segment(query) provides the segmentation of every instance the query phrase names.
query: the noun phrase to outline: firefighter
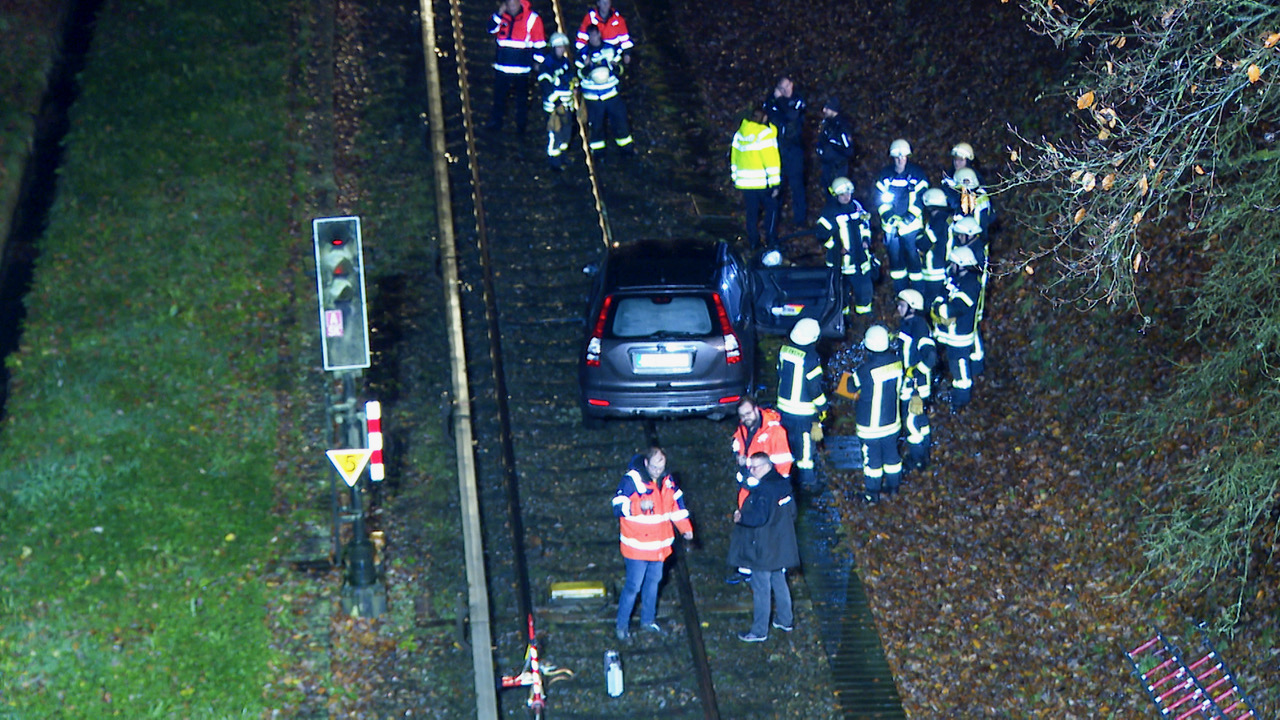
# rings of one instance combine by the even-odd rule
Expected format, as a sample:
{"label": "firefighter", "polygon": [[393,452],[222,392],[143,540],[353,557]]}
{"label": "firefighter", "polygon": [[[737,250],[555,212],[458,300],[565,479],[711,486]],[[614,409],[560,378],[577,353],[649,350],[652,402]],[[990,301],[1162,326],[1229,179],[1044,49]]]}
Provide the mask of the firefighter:
{"label": "firefighter", "polygon": [[964,247],[972,251],[977,267],[979,291],[975,313],[974,351],[971,355],[970,372],[974,379],[983,374],[985,356],[981,340],[981,335],[978,329],[982,320],[985,306],[985,291],[987,284],[989,263],[986,242],[986,236],[977,220],[971,216],[962,216],[952,224],[952,248]]}
{"label": "firefighter", "polygon": [[855,154],[855,148],[848,125],[842,115],[838,99],[831,97],[826,100],[822,109],[823,118],[820,123],[815,151],[821,166],[821,183],[824,188],[829,188],[837,177],[849,177],[849,166]]}
{"label": "firefighter", "polygon": [[551,53],[541,65],[538,78],[543,100],[543,109],[548,114],[547,129],[548,134],[547,154],[551,168],[557,171],[563,170],[562,154],[567,150],[574,120],[572,115],[573,97],[574,66],[568,55],[569,38],[563,33],[557,32],[550,37]]}
{"label": "firefighter", "polygon": [[931,188],[923,196],[925,215],[924,232],[917,245],[921,252],[922,264],[922,282],[919,289],[924,299],[924,308],[931,308],[935,298],[942,294],[945,288],[947,272],[947,260],[952,240],[951,229],[953,216],[943,189]]}
{"label": "firefighter", "polygon": [[948,203],[955,213],[960,213],[960,188],[956,175],[960,170],[967,168],[974,171],[975,154],[971,145],[966,142],[960,142],[951,149],[952,168],[944,170],[941,185],[948,198]]}
{"label": "firefighter", "polygon": [[806,198],[803,135],[803,118],[806,105],[804,99],[796,90],[792,78],[785,76],[780,77],[765,104],[770,123],[777,127],[782,177],[789,190],[794,224],[798,229],[807,225],[807,205]]}
{"label": "firefighter", "polygon": [[890,348],[889,334],[885,327],[876,324],[866,330],[863,345],[869,354],[842,385],[848,388],[855,397],[856,431],[863,447],[864,501],[868,504],[878,503],[882,492],[890,496],[896,494],[900,485],[902,463],[898,448],[898,437],[901,429],[900,402],[903,379],[902,357]]}
{"label": "firefighter", "polygon": [[763,209],[766,242],[769,247],[777,243],[777,199],[781,176],[781,165],[776,127],[768,123],[766,111],[762,108],[755,108],[744,118],[732,140],[731,159],[731,175],[735,187],[743,193],[746,221],[746,236],[750,247],[754,250],[760,241],[759,228],[760,216]]}
{"label": "firefighter", "polygon": [[801,489],[812,491],[817,490],[817,479],[814,471],[815,443],[813,436],[815,431],[820,432],[820,422],[826,416],[827,400],[823,388],[824,371],[816,347],[821,331],[819,323],[811,318],[801,318],[793,327],[789,336],[790,342],[781,346],[777,364],[778,384],[777,401],[782,424],[785,429],[794,461],[793,478]]}
{"label": "firefighter", "polygon": [[529,84],[534,66],[545,61],[546,40],[541,17],[531,9],[529,0],[502,0],[496,12],[492,15],[489,31],[496,39],[494,99],[491,114],[485,130],[496,133],[501,130],[508,97],[514,92],[516,96],[515,114],[518,133],[523,134],[526,129],[529,100]]}
{"label": "firefighter", "polygon": [[871,236],[869,221],[870,216],[853,196],[855,190],[853,182],[844,177],[838,177],[830,184],[830,196],[818,221],[817,235],[826,249],[826,266],[840,267],[848,298],[844,311],[847,315],[852,307],[858,316],[871,313],[873,294]]}
{"label": "firefighter", "polygon": [[576,36],[576,46],[579,51],[589,43],[589,30],[591,26],[598,26],[601,30],[602,40],[604,44],[614,47],[621,53],[623,64],[630,64],[631,51],[634,46],[626,21],[622,14],[612,7],[612,0],[599,0],[595,4],[588,7]]}
{"label": "firefighter", "polygon": [[934,318],[934,337],[946,354],[951,380],[950,407],[953,414],[962,410],[969,403],[973,382],[972,359],[977,335],[976,314],[981,293],[978,263],[972,250],[966,246],[956,246],[950,253],[948,278],[943,295],[935,299],[932,310]]}
{"label": "firefighter", "polygon": [[906,442],[906,456],[904,460],[904,470],[923,470],[928,466],[931,446],[931,432],[925,401],[931,397],[931,384],[933,368],[937,361],[937,349],[928,321],[924,315],[925,302],[922,293],[913,289],[905,289],[898,294],[897,310],[901,320],[897,336],[900,346],[904,376],[900,398],[902,403],[901,412]]}
{"label": "firefighter", "polygon": [[623,156],[631,155],[633,139],[629,129],[625,104],[618,89],[623,66],[622,52],[617,47],[603,43],[600,25],[592,25],[587,30],[588,41],[575,60],[583,98],[586,105],[589,130],[589,147],[593,157],[602,158],[606,145],[605,124],[609,126],[615,144]]}
{"label": "firefighter", "polygon": [[916,245],[916,239],[923,230],[923,210],[920,197],[929,187],[927,178],[921,168],[907,159],[911,154],[911,146],[905,139],[896,139],[888,149],[893,164],[883,169],[876,184],[879,195],[878,213],[889,261],[890,271],[895,293],[921,282],[922,276],[920,257]]}
{"label": "firefighter", "polygon": [[665,559],[671,555],[676,530],[687,541],[693,539],[693,529],[681,490],[666,469],[667,460],[664,452],[656,446],[632,458],[612,500],[613,509],[620,525],[620,545],[626,569],[626,580],[620,596],[616,622],[616,636],[623,641],[630,636],[629,623],[637,596],[641,599],[640,626],[642,630],[662,635],[662,629],[656,622],[656,601]]}
{"label": "firefighter", "polygon": [[980,185],[977,175],[971,168],[962,168],[956,172],[955,179],[957,189],[957,202],[959,209],[956,214],[961,217],[967,216],[972,217],[977,221],[983,233],[987,232],[995,217],[995,211],[990,199],[988,191]]}

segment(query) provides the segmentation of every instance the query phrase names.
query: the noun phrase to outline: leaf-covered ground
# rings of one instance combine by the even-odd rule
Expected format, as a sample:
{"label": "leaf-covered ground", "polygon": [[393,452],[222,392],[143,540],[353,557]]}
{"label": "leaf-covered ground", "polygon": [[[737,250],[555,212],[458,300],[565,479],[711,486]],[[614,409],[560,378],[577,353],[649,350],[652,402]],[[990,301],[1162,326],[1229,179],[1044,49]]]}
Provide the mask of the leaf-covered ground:
{"label": "leaf-covered ground", "polygon": [[[1171,221],[1156,231],[1157,254],[1143,282],[1144,312],[1155,313],[1156,329],[1141,335],[1131,314],[1101,306],[1083,311],[1050,303],[1052,267],[1021,267],[1019,251],[1036,246],[1035,230],[1011,221],[1011,209],[1035,218],[1028,198],[1009,192],[995,198],[1004,216],[991,252],[1006,274],[993,279],[982,329],[989,359],[969,410],[952,417],[941,403],[933,412],[934,466],[908,479],[906,493],[874,509],[847,506],[847,527],[907,709],[913,717],[1154,717],[1122,653],[1160,629],[1181,636],[1194,620],[1213,620],[1224,596],[1171,597],[1164,592],[1159,571],[1145,577],[1140,533],[1151,512],[1167,507],[1171,468],[1205,450],[1193,430],[1138,452],[1114,431],[1112,414],[1134,408],[1176,380],[1176,365],[1195,360],[1197,349],[1183,340],[1180,307],[1203,271],[1182,252]],[[1024,28],[1015,5],[993,2],[791,3],[730,0],[713,11],[685,3],[679,30],[712,113],[707,122],[730,137],[735,112],[762,98],[780,72],[791,73],[816,108],[830,92],[841,98],[862,150],[852,176],[860,191],[868,188],[896,136],[911,140],[915,159],[937,180],[954,142],[973,143],[986,184],[996,183],[1012,137],[1007,124],[1032,134],[1065,132],[1068,103],[1058,97],[1070,58]],[[1250,590],[1256,593],[1236,636],[1218,645],[1265,717],[1272,714],[1277,680],[1274,620],[1277,602],[1273,572]],[[876,318],[895,328],[884,286],[877,297]],[[859,487],[858,475],[838,475],[844,488]],[[820,207],[822,195],[810,187],[810,208]]]}

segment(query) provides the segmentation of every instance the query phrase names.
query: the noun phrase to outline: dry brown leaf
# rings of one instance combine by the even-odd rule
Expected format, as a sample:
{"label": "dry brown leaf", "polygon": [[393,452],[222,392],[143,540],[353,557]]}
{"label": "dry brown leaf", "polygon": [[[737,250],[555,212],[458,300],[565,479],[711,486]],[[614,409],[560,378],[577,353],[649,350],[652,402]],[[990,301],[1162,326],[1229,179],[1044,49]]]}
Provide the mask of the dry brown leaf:
{"label": "dry brown leaf", "polygon": [[1010,150],[1010,162],[1017,162],[1020,156],[1017,150]]}
{"label": "dry brown leaf", "polygon": [[1103,179],[1101,183],[1103,190],[1109,190],[1113,187],[1115,180],[1115,174],[1111,173],[1106,175]]}
{"label": "dry brown leaf", "polygon": [[1280,32],[1269,35],[1265,40],[1264,45],[1265,48],[1271,48],[1275,46],[1280,40]]}
{"label": "dry brown leaf", "polygon": [[1147,194],[1149,187],[1148,179],[1145,173],[1141,178],[1138,184],[1140,192],[1140,196],[1144,196]]}
{"label": "dry brown leaf", "polygon": [[1201,175],[1205,174],[1204,169],[1198,164],[1193,167],[1194,171],[1197,175]]}
{"label": "dry brown leaf", "polygon": [[1072,182],[1076,182],[1080,178],[1083,173],[1084,172],[1080,170],[1076,170],[1071,174],[1070,179]]}
{"label": "dry brown leaf", "polygon": [[1136,226],[1141,222],[1144,216],[1144,211],[1138,211],[1133,217],[1133,224]]}
{"label": "dry brown leaf", "polygon": [[1166,171],[1162,170],[1156,174],[1152,181],[1152,186],[1156,186],[1160,185],[1162,178]]}
{"label": "dry brown leaf", "polygon": [[1094,104],[1095,96],[1093,91],[1088,91],[1077,99],[1077,108],[1081,110],[1087,109]]}
{"label": "dry brown leaf", "polygon": [[1110,43],[1117,48],[1123,48],[1127,39],[1123,36],[1119,36],[1111,40]]}
{"label": "dry brown leaf", "polygon": [[1155,169],[1156,165],[1156,163],[1153,157],[1149,157],[1148,163],[1149,167],[1149,169]]}
{"label": "dry brown leaf", "polygon": [[1248,77],[1251,83],[1255,83],[1258,82],[1261,76],[1261,68],[1255,64],[1251,64],[1248,70]]}
{"label": "dry brown leaf", "polygon": [[1110,136],[1110,131],[1104,127],[1099,132],[1097,136],[1098,140],[1107,140]]}
{"label": "dry brown leaf", "polygon": [[1090,192],[1096,186],[1096,178],[1093,172],[1089,172],[1084,174],[1082,181],[1084,192]]}
{"label": "dry brown leaf", "polygon": [[1215,68],[1221,68],[1224,62],[1220,56],[1215,55]]}
{"label": "dry brown leaf", "polygon": [[[1133,261],[1133,271],[1138,272],[1143,258],[1142,254],[1143,253],[1139,252],[1135,254]],[[1135,218],[1135,225],[1138,219]]]}
{"label": "dry brown leaf", "polygon": [[1083,221],[1087,214],[1086,208],[1082,207],[1078,209],[1074,216],[1074,223],[1078,225]]}
{"label": "dry brown leaf", "polygon": [[1108,74],[1113,76],[1114,72],[1114,66],[1112,61],[1106,61],[1105,66]]}

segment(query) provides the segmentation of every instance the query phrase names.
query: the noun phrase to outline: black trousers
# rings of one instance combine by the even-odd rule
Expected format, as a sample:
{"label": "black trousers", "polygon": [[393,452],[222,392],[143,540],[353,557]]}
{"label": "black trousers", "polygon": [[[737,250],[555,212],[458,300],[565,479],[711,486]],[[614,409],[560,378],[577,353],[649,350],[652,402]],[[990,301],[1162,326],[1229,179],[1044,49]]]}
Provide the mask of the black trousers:
{"label": "black trousers", "polygon": [[516,96],[514,107],[517,131],[522,133],[526,130],[530,97],[530,73],[516,74],[495,70],[493,105],[487,126],[490,131],[501,130],[505,113],[508,96],[514,92]]}
{"label": "black trousers", "polygon": [[777,241],[777,225],[778,203],[775,194],[775,188],[767,189],[742,189],[744,201],[746,221],[746,235],[750,248],[754,250],[760,243],[759,226],[762,210],[764,215],[765,241],[768,246],[774,246]]}

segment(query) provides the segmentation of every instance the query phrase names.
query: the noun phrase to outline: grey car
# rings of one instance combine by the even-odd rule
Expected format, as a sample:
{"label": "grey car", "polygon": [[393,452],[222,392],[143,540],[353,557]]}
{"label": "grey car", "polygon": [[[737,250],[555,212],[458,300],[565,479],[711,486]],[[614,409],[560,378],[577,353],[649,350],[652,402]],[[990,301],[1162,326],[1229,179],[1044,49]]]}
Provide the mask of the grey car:
{"label": "grey car", "polygon": [[692,239],[653,239],[613,245],[599,266],[587,268],[596,277],[588,304],[579,368],[582,414],[588,426],[606,418],[702,416],[720,419],[732,413],[738,400],[750,390],[755,376],[755,333],[751,275],[748,269],[724,241]]}

